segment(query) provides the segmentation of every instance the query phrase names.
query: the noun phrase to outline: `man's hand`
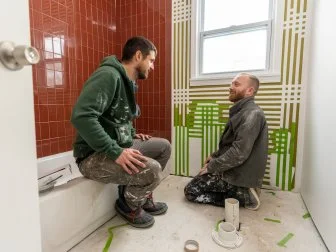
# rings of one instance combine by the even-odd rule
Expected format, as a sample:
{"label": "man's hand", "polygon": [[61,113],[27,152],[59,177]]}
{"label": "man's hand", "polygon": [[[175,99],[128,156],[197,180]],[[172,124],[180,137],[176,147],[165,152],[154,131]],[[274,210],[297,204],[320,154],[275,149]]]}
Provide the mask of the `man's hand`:
{"label": "man's hand", "polygon": [[147,160],[145,156],[144,156],[137,150],[129,148],[125,148],[127,149],[124,149],[120,156],[114,161],[123,168],[127,173],[131,175],[139,172],[139,170],[136,166],[136,165],[142,167],[140,168],[144,168],[147,166],[141,161],[145,161]]}
{"label": "man's hand", "polygon": [[204,167],[202,167],[198,175],[203,175],[207,173],[208,173],[207,164],[205,164]]}
{"label": "man's hand", "polygon": [[205,161],[204,164],[204,165],[208,163],[212,160],[212,156],[210,154]]}
{"label": "man's hand", "polygon": [[136,139],[140,139],[144,141],[150,139],[152,136],[140,133],[141,134],[136,134],[135,137]]}

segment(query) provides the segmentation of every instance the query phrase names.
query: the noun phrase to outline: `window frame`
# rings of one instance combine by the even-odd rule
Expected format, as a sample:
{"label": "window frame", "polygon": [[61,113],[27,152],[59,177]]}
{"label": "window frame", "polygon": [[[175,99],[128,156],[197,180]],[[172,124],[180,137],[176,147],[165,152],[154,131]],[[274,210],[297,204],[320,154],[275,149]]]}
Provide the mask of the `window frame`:
{"label": "window frame", "polygon": [[[207,31],[203,31],[204,17],[202,10],[204,10],[204,0],[192,0],[191,41],[196,41],[191,44],[191,75],[190,84],[193,86],[204,85],[208,84],[213,85],[217,84],[230,83],[232,79],[237,73],[247,71],[250,73],[257,75],[262,82],[280,82],[280,72],[281,50],[283,16],[284,6],[283,1],[279,0],[270,0],[269,9],[269,20],[231,27],[218,29]],[[229,72],[213,73],[202,73],[203,59],[203,42],[205,38],[212,36],[227,34],[240,33],[243,31],[251,31],[260,29],[268,25],[266,66],[265,70],[243,70]]]}

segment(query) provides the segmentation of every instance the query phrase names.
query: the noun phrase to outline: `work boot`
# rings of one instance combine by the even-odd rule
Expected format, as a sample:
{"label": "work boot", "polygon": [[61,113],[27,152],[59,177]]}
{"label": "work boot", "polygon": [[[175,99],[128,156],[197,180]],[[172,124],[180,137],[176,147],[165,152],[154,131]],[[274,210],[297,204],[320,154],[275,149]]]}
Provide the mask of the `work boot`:
{"label": "work boot", "polygon": [[145,228],[149,227],[153,225],[155,221],[153,217],[153,216],[148,213],[147,213],[140,207],[136,208],[138,209],[133,210],[129,207],[123,199],[119,198],[120,199],[117,199],[115,204],[115,208],[118,214],[132,226],[136,227],[137,228]]}
{"label": "work boot", "polygon": [[125,198],[124,197],[124,191],[126,186],[124,185],[118,185],[118,193],[120,199],[121,197],[124,201]]}
{"label": "work boot", "polygon": [[160,215],[165,213],[168,209],[168,207],[166,203],[160,202],[154,202],[153,199],[152,192],[147,198],[147,200],[143,206],[142,205],[143,210],[144,210],[148,213],[152,215]]}
{"label": "work boot", "polygon": [[255,188],[248,188],[249,192],[250,202],[247,204],[245,204],[245,208],[250,210],[254,210],[254,211],[258,209],[260,206],[260,201],[259,196]]}

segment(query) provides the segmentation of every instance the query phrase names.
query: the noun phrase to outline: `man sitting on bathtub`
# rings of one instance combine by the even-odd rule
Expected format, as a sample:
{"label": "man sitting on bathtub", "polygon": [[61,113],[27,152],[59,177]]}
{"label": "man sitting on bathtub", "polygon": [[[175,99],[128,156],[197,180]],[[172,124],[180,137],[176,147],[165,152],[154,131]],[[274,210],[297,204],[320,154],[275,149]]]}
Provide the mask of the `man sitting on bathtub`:
{"label": "man sitting on bathtub", "polygon": [[152,191],[160,184],[160,174],[165,167],[171,153],[170,143],[166,139],[156,138],[142,134],[136,134],[131,122],[138,113],[138,107],[135,100],[135,91],[137,87],[135,83],[136,79],[146,79],[150,71],[154,69],[154,63],[157,52],[156,48],[152,42],[143,37],[133,37],[128,40],[123,48],[121,62],[114,56],[106,57],[98,68],[89,78],[86,82],[76,104],[73,109],[71,121],[77,131],[77,137],[74,143],[74,155],[80,171],[87,178],[105,183],[114,183],[119,185],[119,197],[116,202],[115,206],[117,213],[127,221],[131,226],[142,228],[148,227],[154,224],[154,219],[152,215],[164,214],[168,208],[166,204],[161,202],[153,202]]}
{"label": "man sitting on bathtub", "polygon": [[229,100],[234,103],[229,112],[229,119],[225,126],[225,128],[220,140],[218,150],[210,155],[206,160],[203,167],[200,172],[184,189],[185,195],[188,200],[199,203],[205,203],[224,207],[225,198],[235,198],[240,201],[240,205],[252,210],[257,210],[260,205],[259,194],[266,166],[268,141],[268,134],[267,125],[263,111],[255,104],[254,99],[259,87],[259,81],[257,77],[249,74],[242,73],[237,75],[233,80],[229,92]]}

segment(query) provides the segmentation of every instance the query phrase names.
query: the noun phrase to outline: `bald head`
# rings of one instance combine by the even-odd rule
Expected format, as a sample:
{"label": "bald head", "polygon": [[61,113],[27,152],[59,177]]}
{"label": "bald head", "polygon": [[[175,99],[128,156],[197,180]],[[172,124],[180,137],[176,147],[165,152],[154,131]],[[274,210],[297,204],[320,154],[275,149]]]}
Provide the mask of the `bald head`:
{"label": "bald head", "polygon": [[229,100],[233,102],[237,102],[242,99],[248,97],[255,96],[258,90],[259,86],[259,81],[257,77],[253,75],[245,73],[239,73],[233,80],[231,86],[229,90]]}
{"label": "bald head", "polygon": [[248,73],[241,73],[237,76],[247,76],[249,80],[249,84],[252,88],[253,86],[254,91],[254,95],[256,95],[259,88],[260,81],[259,80],[256,76]]}

